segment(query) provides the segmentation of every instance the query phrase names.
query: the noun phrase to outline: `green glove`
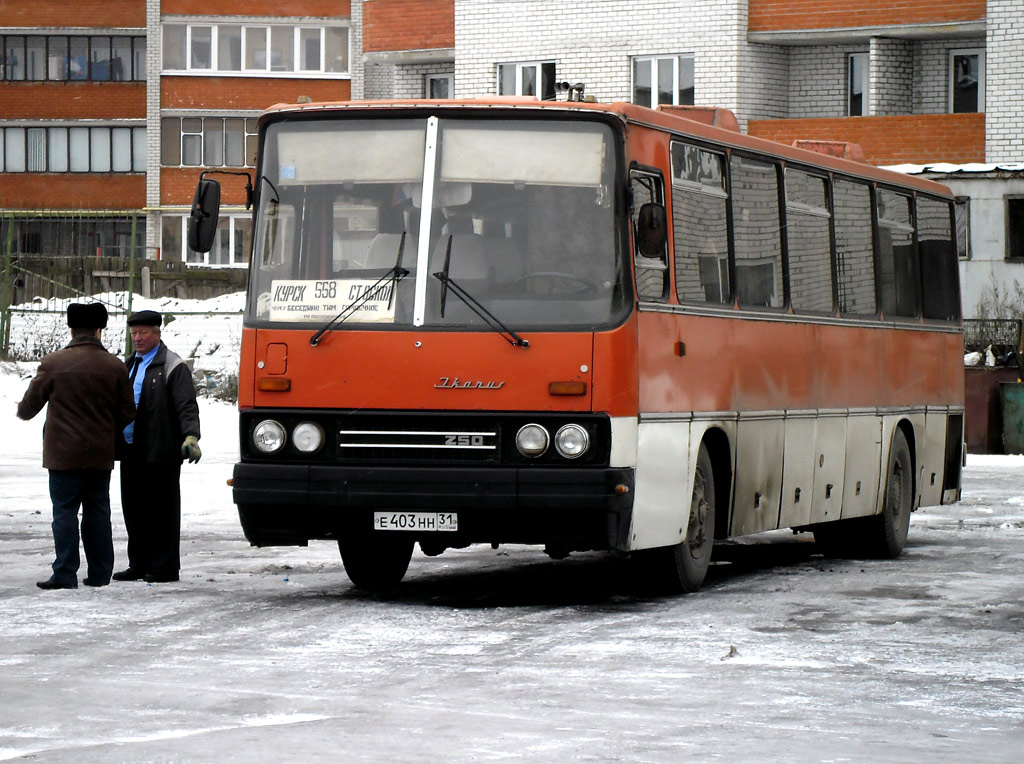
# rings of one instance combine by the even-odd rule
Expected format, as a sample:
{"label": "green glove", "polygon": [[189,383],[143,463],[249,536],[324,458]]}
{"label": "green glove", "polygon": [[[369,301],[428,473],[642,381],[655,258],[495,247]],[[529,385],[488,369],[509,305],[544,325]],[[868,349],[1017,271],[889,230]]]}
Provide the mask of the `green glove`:
{"label": "green glove", "polygon": [[185,439],[181,448],[181,456],[186,459],[191,463],[198,462],[203,454],[198,444],[198,439],[194,436],[189,435]]}

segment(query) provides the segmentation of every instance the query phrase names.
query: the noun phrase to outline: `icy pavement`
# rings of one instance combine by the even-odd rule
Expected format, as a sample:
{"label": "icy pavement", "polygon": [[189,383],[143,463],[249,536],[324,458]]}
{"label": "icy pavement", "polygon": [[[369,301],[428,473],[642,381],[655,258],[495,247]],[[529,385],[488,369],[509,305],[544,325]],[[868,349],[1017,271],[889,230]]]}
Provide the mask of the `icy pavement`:
{"label": "icy pavement", "polygon": [[[963,503],[915,513],[908,550],[897,562],[829,561],[817,555],[812,541],[783,532],[720,547],[706,587],[696,595],[672,598],[645,597],[628,584],[626,561],[597,553],[551,562],[538,549],[476,547],[430,559],[416,554],[404,585],[395,596],[367,596],[350,588],[334,544],[318,541],[308,548],[252,549],[243,539],[226,482],[236,453],[236,416],[228,405],[202,400],[204,460],[183,467],[183,572],[177,584],[116,583],[105,588],[41,593],[33,583],[48,576],[52,553],[45,471],[40,466],[40,419],[22,424],[12,414],[28,380],[0,376],[0,760],[54,762],[445,762],[449,761],[612,762],[1022,762],[1024,747],[1024,458],[969,458]],[[113,492],[115,547],[122,568],[125,537],[116,487]]]}

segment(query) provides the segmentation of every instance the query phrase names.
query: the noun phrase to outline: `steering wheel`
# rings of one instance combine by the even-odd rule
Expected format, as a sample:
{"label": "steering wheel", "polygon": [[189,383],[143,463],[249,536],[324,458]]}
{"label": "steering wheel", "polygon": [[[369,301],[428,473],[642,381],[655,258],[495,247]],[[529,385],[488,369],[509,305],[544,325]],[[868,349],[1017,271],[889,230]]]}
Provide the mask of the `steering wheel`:
{"label": "steering wheel", "polygon": [[598,292],[598,285],[590,279],[571,273],[556,271],[538,271],[521,276],[515,280],[517,284],[544,279],[551,279],[564,282],[569,288],[558,290],[549,287],[543,294],[554,294],[560,292],[568,294],[581,294],[585,292]]}

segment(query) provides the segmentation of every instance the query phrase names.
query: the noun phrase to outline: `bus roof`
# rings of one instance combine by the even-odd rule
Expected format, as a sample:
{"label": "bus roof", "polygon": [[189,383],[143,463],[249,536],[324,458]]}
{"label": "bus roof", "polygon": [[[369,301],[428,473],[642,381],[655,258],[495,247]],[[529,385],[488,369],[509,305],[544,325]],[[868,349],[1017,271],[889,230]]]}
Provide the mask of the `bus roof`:
{"label": "bus roof", "polygon": [[277,114],[321,112],[401,110],[513,110],[526,112],[548,110],[612,114],[626,124],[635,124],[667,132],[767,155],[791,162],[818,167],[846,175],[914,189],[929,194],[952,198],[952,193],[946,186],[933,181],[888,170],[867,163],[839,157],[744,134],[731,127],[728,120],[716,120],[726,126],[715,126],[707,116],[715,107],[697,109],[690,118],[677,107],[663,111],[625,102],[601,103],[593,102],[541,101],[533,97],[490,96],[481,98],[448,100],[434,99],[374,100],[275,104],[264,111],[264,117]]}

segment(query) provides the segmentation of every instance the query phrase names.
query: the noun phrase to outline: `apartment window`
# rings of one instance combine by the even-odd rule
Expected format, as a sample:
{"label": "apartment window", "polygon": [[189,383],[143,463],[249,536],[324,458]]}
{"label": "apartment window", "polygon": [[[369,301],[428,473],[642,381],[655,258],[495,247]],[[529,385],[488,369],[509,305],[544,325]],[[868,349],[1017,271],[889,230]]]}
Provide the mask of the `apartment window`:
{"label": "apartment window", "polygon": [[869,55],[865,53],[848,54],[847,63],[847,116],[866,116],[868,112],[869,86]]}
{"label": "apartment window", "polygon": [[77,172],[107,173],[146,172],[145,127],[112,126],[68,127],[62,126],[0,127],[0,172],[15,173],[29,172],[52,173]]}
{"label": "apartment window", "polygon": [[346,74],[349,67],[349,33],[347,27],[313,25],[261,24],[243,25],[231,24],[196,25],[171,23],[163,25],[163,69],[169,72],[229,72],[252,75],[273,73],[288,74]]}
{"label": "apartment window", "polygon": [[254,166],[257,138],[257,122],[256,118],[231,117],[171,117],[161,119],[161,165],[166,166],[178,166],[235,167]]}
{"label": "apartment window", "polygon": [[1006,196],[1006,258],[1010,260],[1024,260],[1024,197],[1012,196]]}
{"label": "apartment window", "polygon": [[689,55],[681,56],[657,56],[635,57],[632,64],[633,94],[633,103],[654,108],[659,104],[682,105],[694,105],[694,57]]}
{"label": "apartment window", "polygon": [[984,75],[985,65],[985,53],[983,49],[968,49],[950,51],[950,66],[949,107],[951,113],[968,113],[983,112],[985,108]]}
{"label": "apartment window", "polygon": [[110,36],[78,36],[48,35],[42,36],[0,35],[0,79],[11,81],[88,81],[99,82],[145,80],[145,65],[146,37]]}
{"label": "apartment window", "polygon": [[453,97],[454,87],[454,74],[431,74],[424,77],[424,97],[431,99],[449,99]]}
{"label": "apartment window", "polygon": [[187,215],[166,215],[162,218],[161,235],[162,259],[185,262],[190,265],[233,267],[243,267],[247,265],[251,248],[252,220],[248,213],[222,213],[219,219],[218,227],[211,250],[207,253],[194,252],[187,245]]}
{"label": "apartment window", "polygon": [[527,62],[525,63],[510,63],[498,65],[498,95],[535,96],[543,100],[555,100],[555,62]]}

